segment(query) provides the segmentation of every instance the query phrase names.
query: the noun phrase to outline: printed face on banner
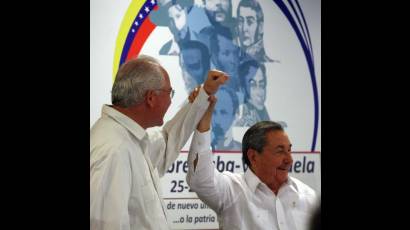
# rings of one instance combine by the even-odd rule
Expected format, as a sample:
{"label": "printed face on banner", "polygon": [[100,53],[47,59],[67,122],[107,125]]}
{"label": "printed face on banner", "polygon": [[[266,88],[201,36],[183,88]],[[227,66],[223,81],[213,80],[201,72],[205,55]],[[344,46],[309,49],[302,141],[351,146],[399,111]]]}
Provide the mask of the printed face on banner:
{"label": "printed face on banner", "polygon": [[195,87],[202,83],[203,83],[204,73],[205,75],[203,64],[201,52],[199,49],[191,48],[190,49],[186,49],[182,50],[180,54],[181,56],[181,61],[180,65],[181,65],[182,74],[185,85],[187,92],[191,92]]}
{"label": "printed face on banner", "polygon": [[170,21],[169,27],[172,33],[177,41],[186,37],[188,28],[187,25],[187,8],[183,8],[179,5],[177,4],[172,6],[168,9],[168,13]]}
{"label": "printed face on banner", "polygon": [[234,120],[235,113],[234,109],[234,105],[232,101],[230,94],[223,88],[217,92],[216,96],[218,99],[218,101],[215,107],[213,114],[212,122],[213,124],[213,128],[215,131],[217,135],[215,136],[224,136],[225,134],[231,126],[231,125]]}
{"label": "printed face on banner", "polygon": [[239,7],[238,24],[239,32],[239,36],[242,47],[243,46],[247,47],[254,43],[255,43],[256,33],[258,25],[258,23],[256,15],[256,11],[249,7]]}
{"label": "printed face on banner", "polygon": [[231,17],[231,4],[232,6],[231,0],[204,0],[207,13],[210,17],[210,20],[220,23],[225,21],[226,20]]}
{"label": "printed face on banner", "polygon": [[239,60],[239,47],[238,47],[230,40],[223,36],[217,35],[218,41],[218,47],[219,49],[217,55],[217,61],[219,64],[220,68],[231,76],[235,76],[237,75]]}
{"label": "printed face on banner", "polygon": [[253,105],[259,109],[262,109],[264,106],[266,95],[266,79],[261,69],[261,68],[256,69],[255,67],[250,67],[250,73],[246,76],[247,80],[247,88],[249,95],[249,100]]}

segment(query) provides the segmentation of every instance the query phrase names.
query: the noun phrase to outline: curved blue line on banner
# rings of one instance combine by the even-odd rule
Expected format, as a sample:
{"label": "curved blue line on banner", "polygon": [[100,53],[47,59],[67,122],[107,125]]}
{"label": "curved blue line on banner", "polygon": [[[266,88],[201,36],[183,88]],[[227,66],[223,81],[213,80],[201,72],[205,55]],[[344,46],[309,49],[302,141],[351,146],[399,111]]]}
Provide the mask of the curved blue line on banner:
{"label": "curved blue line on banner", "polygon": [[307,27],[306,24],[302,24],[302,22],[299,16],[300,12],[297,11],[291,0],[286,1],[288,2],[296,17],[297,21],[299,25],[302,30],[303,36],[305,42],[309,48],[309,52],[312,53],[312,48],[310,43],[309,42],[307,35],[306,28],[304,27]]}
{"label": "curved blue line on banner", "polygon": [[297,6],[301,14],[302,19],[304,24],[306,28],[309,44],[309,46],[310,44],[312,59],[314,55],[313,54],[313,48],[311,42],[310,34],[309,29],[306,22],[303,12],[301,9],[300,5],[297,0],[295,0]]}
{"label": "curved blue line on banner", "polygon": [[307,44],[305,43],[302,35],[301,32],[296,24],[295,20],[292,16],[289,10],[282,0],[273,0],[278,6],[284,14],[290,23],[294,30],[300,42],[304,52],[310,72],[312,83],[314,98],[314,130],[311,151],[315,151],[316,140],[317,138],[318,126],[319,112],[318,95],[316,81],[316,74],[315,76],[313,57],[308,48]]}

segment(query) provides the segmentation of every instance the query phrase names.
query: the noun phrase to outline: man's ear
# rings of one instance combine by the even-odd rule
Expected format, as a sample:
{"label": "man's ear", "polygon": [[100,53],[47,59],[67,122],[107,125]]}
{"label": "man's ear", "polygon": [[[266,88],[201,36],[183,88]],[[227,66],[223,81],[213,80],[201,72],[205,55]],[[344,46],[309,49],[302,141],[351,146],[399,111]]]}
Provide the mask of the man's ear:
{"label": "man's ear", "polygon": [[146,93],[145,98],[145,102],[149,108],[153,108],[155,105],[156,97],[157,96],[153,94],[156,94],[154,90],[148,90]]}
{"label": "man's ear", "polygon": [[249,160],[252,166],[253,165],[257,165],[255,164],[256,160],[256,154],[258,154],[256,150],[249,148],[247,152],[247,155]]}

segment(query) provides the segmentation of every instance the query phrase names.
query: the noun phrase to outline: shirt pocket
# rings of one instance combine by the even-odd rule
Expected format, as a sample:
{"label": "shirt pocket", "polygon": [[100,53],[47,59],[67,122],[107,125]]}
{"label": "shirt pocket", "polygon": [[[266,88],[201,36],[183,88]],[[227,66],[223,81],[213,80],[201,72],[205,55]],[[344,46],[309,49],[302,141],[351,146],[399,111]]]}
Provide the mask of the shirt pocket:
{"label": "shirt pocket", "polygon": [[270,221],[270,215],[272,215],[269,211],[265,210],[257,210],[255,214],[255,217],[257,217],[253,219],[257,222],[253,223],[261,229],[263,229],[267,227],[270,228],[274,228],[273,226],[269,227],[272,223],[272,221]]}
{"label": "shirt pocket", "polygon": [[241,222],[241,227],[239,228],[232,228],[235,229],[247,230],[260,229],[275,229],[275,226],[270,226],[272,223],[270,216],[271,215],[272,215],[268,210],[260,209],[259,210],[255,209],[251,211],[253,212],[251,213],[245,213],[238,222]]}

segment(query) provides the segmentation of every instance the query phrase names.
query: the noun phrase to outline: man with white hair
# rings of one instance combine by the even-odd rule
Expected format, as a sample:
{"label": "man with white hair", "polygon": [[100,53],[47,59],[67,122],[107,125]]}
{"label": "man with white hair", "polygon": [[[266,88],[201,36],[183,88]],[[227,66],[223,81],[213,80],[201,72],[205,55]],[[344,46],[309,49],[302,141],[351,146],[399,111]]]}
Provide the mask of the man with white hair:
{"label": "man with white hair", "polygon": [[188,103],[169,121],[160,129],[149,129],[147,128],[163,125],[163,118],[171,103],[171,99],[174,93],[167,71],[152,57],[141,55],[136,59],[130,60],[119,68],[112,90],[112,105],[104,105],[102,109],[102,116],[93,126],[90,133],[90,229],[96,230],[163,229],[169,229],[165,209],[161,195],[159,178],[164,175],[169,166],[174,162],[208,106],[208,96],[216,93],[220,85],[227,80],[226,74],[220,71],[209,71],[207,79],[197,93],[197,97],[192,103]]}

